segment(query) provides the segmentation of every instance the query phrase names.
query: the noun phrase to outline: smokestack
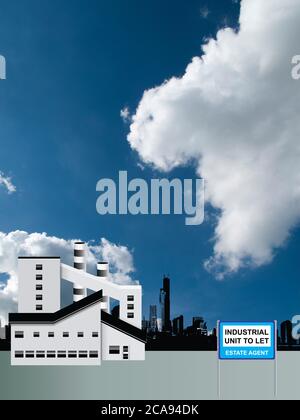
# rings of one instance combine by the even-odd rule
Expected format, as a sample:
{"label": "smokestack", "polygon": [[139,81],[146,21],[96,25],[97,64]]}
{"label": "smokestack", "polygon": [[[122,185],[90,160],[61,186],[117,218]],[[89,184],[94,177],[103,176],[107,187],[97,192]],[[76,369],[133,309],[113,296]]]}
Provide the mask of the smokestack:
{"label": "smokestack", "polygon": [[[85,247],[86,247],[84,242],[75,242],[74,245],[74,268],[75,268],[82,271],[86,271],[85,251]],[[77,302],[86,297],[86,289],[82,287],[82,286],[78,284],[74,284],[73,291],[73,302]]]}
{"label": "smokestack", "polygon": [[[102,279],[105,280],[107,280],[109,272],[109,267],[108,262],[98,262],[97,265],[97,276]],[[110,301],[109,296],[103,296],[102,304],[101,305],[101,309],[106,312],[110,312]]]}
{"label": "smokestack", "polygon": [[103,278],[107,278],[108,276],[109,269],[108,262],[98,262],[97,265],[97,276]]}

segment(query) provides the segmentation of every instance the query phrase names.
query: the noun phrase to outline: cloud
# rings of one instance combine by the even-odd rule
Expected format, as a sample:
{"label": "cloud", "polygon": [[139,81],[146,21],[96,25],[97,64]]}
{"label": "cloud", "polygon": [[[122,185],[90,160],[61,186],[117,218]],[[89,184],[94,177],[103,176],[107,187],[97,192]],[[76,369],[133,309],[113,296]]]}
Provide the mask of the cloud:
{"label": "cloud", "polygon": [[200,14],[202,18],[207,19],[207,18],[210,13],[210,11],[207,6],[205,6],[200,9]]}
{"label": "cloud", "polygon": [[[9,233],[0,232],[0,275],[4,273],[7,278],[0,283],[0,318],[6,321],[8,312],[13,312],[17,310],[17,294],[18,290],[17,269],[17,262],[18,256],[61,256],[61,261],[72,266],[73,262],[73,244],[75,240],[67,240],[53,236],[49,236],[45,233],[28,233],[24,231],[14,231]],[[87,251],[86,255],[87,265],[87,270],[95,275],[96,263],[99,259],[108,261],[110,265],[110,280],[119,284],[136,284],[137,282],[132,279],[131,275],[134,271],[133,257],[127,247],[114,244],[110,242],[106,239],[102,238],[99,245],[92,243],[87,244]]]}
{"label": "cloud", "polygon": [[120,115],[124,123],[126,123],[131,122],[131,118],[130,111],[128,107],[124,107],[120,112]]}
{"label": "cloud", "polygon": [[12,182],[11,178],[6,176],[1,172],[0,173],[0,185],[3,185],[9,194],[16,192],[16,187]]}
{"label": "cloud", "polygon": [[204,56],[193,58],[182,77],[174,77],[157,87],[145,91],[133,118],[128,139],[132,148],[138,152],[142,161],[162,171],[168,171],[180,165],[196,164],[197,174],[206,179],[206,199],[219,212],[215,229],[213,255],[204,265],[221,277],[226,274],[236,272],[243,267],[257,267],[271,262],[277,249],[285,244],[300,218],[300,121],[299,117],[300,85],[291,78],[291,58],[300,51],[300,4],[298,0],[242,0],[238,31],[227,27],[217,32],[216,39],[211,39],[203,46]]}

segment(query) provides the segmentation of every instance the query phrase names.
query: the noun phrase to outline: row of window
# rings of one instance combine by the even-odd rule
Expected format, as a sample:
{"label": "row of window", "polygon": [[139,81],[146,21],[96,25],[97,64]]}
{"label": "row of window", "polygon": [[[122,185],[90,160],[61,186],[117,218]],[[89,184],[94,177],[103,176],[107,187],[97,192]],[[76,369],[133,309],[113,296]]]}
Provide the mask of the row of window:
{"label": "row of window", "polygon": [[[109,346],[109,354],[120,354],[120,346],[116,346],[112,345],[114,346]],[[128,353],[129,349],[129,347],[127,346],[123,346],[123,353]]]}
{"label": "row of window", "polygon": [[98,358],[99,356],[99,352],[97,351],[75,351],[71,350],[71,351],[27,351],[15,351],[14,356],[15,354],[15,358],[35,358],[33,357],[40,358],[68,358],[89,358]]}
{"label": "row of window", "polygon": [[[15,331],[15,338],[24,338],[24,331]],[[33,332],[33,337],[37,338],[40,337],[40,332]],[[96,330],[95,332],[92,332],[92,337],[95,338],[99,336],[99,334]],[[62,335],[62,337],[66,337],[65,338],[70,336],[70,333],[68,332],[63,332]],[[77,332],[77,337],[81,337],[80,338],[84,337],[84,332]],[[52,337],[51,338],[55,336],[55,333],[53,332],[48,332],[48,337]]]}

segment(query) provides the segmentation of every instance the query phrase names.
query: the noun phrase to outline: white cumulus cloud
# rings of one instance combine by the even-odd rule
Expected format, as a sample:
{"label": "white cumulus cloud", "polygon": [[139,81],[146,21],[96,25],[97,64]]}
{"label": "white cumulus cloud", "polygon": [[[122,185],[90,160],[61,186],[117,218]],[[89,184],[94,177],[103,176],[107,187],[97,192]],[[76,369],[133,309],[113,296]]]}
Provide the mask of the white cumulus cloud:
{"label": "white cumulus cloud", "polygon": [[1,171],[0,174],[0,185],[4,186],[4,187],[9,194],[16,192],[16,187],[13,183],[10,177],[5,176]]}
{"label": "white cumulus cloud", "polygon": [[[13,312],[17,310],[17,296],[18,290],[17,267],[18,256],[59,256],[64,263],[73,265],[73,245],[75,240],[67,240],[53,236],[49,236],[45,233],[30,233],[23,231],[14,231],[9,233],[0,232],[0,318],[6,321],[8,312]],[[134,271],[133,258],[129,249],[125,246],[117,245],[112,243],[106,239],[102,238],[99,245],[93,243],[87,244],[86,261],[87,259],[87,271],[94,274],[96,270],[96,264],[98,260],[107,260],[110,264],[110,280],[119,284],[134,284],[138,283],[130,277]]]}
{"label": "white cumulus cloud", "polygon": [[300,2],[296,0],[242,0],[238,31],[227,27],[217,32],[216,39],[209,39],[203,47],[203,55],[192,59],[181,77],[174,77],[157,87],[145,91],[133,118],[128,139],[130,146],[138,152],[143,162],[150,164],[162,171],[168,171],[179,165],[196,164],[197,174],[206,179],[206,198],[219,214],[215,228],[213,255],[205,264],[208,269],[216,271],[218,276],[236,272],[242,267],[256,267],[271,262],[276,250],[285,244],[292,230],[300,221],[300,121],[299,116],[300,84],[291,78],[291,58],[300,51]]}

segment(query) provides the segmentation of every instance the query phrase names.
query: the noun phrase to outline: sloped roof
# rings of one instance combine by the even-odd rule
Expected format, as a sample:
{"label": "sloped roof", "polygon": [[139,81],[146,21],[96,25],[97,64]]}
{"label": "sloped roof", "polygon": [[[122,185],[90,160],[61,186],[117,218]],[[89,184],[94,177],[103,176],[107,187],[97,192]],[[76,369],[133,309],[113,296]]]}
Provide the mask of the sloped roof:
{"label": "sloped roof", "polygon": [[52,313],[9,313],[9,323],[13,324],[14,323],[56,323],[62,319],[67,317],[88,307],[102,300],[103,296],[102,289],[86,297],[81,300],[63,308],[56,312]]}

